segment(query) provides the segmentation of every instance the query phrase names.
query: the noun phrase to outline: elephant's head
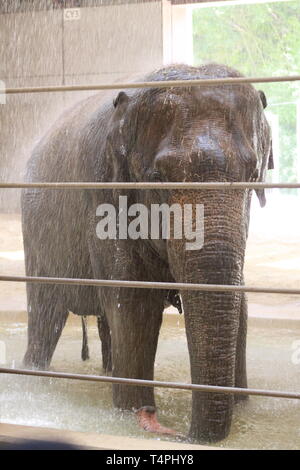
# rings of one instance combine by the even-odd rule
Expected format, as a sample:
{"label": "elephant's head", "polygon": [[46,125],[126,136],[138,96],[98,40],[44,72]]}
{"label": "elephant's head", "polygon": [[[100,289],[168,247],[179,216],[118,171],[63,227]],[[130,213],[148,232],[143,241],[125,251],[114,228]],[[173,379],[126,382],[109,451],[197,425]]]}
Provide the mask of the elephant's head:
{"label": "elephant's head", "polygon": [[[270,130],[263,109],[266,105],[265,95],[249,84],[233,84],[213,86],[177,87],[162,89],[144,89],[129,93],[121,92],[115,100],[111,141],[117,143],[118,149],[113,155],[114,167],[113,178],[118,181],[221,182],[264,182],[267,169],[272,167],[271,139]],[[248,228],[251,191],[247,189],[221,190],[186,190],[138,192],[139,201],[149,204],[155,202],[179,203],[182,207],[186,204],[204,204],[204,246],[197,250],[186,250],[186,240],[173,238],[166,241],[155,241],[155,250],[167,260],[173,278],[178,282],[237,285],[243,283],[243,265]],[[239,381],[236,375],[237,346],[242,298],[241,294],[232,292],[192,292],[182,291],[191,368],[192,383],[226,386],[234,386]],[[233,395],[194,392],[193,397],[191,435],[198,439],[217,440],[226,436],[230,428],[233,402]],[[149,76],[146,80],[166,80],[235,77],[241,76],[235,70],[215,64],[195,68],[186,66],[169,66]],[[265,203],[264,191],[258,189],[257,194],[262,207]]]}

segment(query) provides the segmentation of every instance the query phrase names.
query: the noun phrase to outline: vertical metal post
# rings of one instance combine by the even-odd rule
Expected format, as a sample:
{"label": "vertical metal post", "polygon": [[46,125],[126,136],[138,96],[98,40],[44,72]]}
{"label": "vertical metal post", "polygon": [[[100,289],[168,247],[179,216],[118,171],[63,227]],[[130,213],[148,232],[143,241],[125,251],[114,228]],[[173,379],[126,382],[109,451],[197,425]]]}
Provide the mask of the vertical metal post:
{"label": "vertical metal post", "polygon": [[62,51],[62,84],[64,87],[65,83],[65,40],[64,36],[65,34],[64,15],[64,1],[61,6],[61,29],[62,39],[61,43]]}
{"label": "vertical metal post", "polygon": [[[297,151],[297,181],[300,181],[300,99],[299,99],[296,104],[296,127]],[[297,194],[300,199],[300,191],[298,190],[297,189]]]}

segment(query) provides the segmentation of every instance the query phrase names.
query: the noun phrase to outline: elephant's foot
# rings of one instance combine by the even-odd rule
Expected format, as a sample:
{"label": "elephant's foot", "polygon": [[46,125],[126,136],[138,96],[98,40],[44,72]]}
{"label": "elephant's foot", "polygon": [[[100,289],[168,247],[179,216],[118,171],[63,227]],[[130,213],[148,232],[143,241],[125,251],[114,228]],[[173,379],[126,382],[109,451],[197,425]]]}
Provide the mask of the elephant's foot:
{"label": "elephant's foot", "polygon": [[138,423],[141,428],[146,431],[160,434],[171,435],[179,437],[184,437],[184,435],[179,433],[173,429],[165,427],[160,424],[157,419],[157,415],[155,407],[151,406],[144,406],[135,411],[137,417]]}
{"label": "elephant's foot", "polygon": [[33,348],[28,348],[22,362],[22,368],[29,370],[42,370],[46,371],[49,369],[50,361],[49,359],[44,357],[45,356],[41,354]]}

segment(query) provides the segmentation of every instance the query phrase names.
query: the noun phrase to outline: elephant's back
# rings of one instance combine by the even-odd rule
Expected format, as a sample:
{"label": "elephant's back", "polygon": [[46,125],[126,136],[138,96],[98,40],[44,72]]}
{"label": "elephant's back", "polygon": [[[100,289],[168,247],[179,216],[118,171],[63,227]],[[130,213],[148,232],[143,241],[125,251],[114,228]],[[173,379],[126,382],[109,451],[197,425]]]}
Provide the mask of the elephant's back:
{"label": "elephant's back", "polygon": [[85,139],[89,129],[89,122],[95,121],[95,114],[99,122],[99,126],[105,131],[110,111],[110,101],[107,93],[100,92],[92,96],[77,103],[70,108],[63,112],[37,144],[34,148],[27,164],[25,180],[28,182],[66,182],[79,181],[80,176],[78,173],[78,160],[80,152],[80,145],[83,139]]}
{"label": "elephant's back", "polygon": [[[25,188],[22,192],[21,200],[22,212],[22,225],[26,265],[26,271],[28,275],[42,275],[45,271],[48,275],[66,277],[82,277],[87,276],[87,272],[81,272],[81,268],[88,266],[88,251],[86,246],[87,208],[87,198],[84,190],[74,189]],[[110,106],[105,104],[107,95],[100,93],[82,101],[63,113],[35,147],[27,165],[26,182],[65,182],[82,181],[83,177],[78,170],[83,167],[79,160],[86,157],[82,152],[82,141],[86,141],[86,135],[89,130],[89,123],[98,119],[104,133]],[[74,262],[75,255],[80,257],[80,262]]]}
{"label": "elephant's back", "polygon": [[[109,107],[106,93],[100,92],[84,100],[80,101],[62,113],[34,148],[27,164],[25,182],[78,182],[93,179],[86,176],[85,166],[89,164],[89,150],[84,151],[82,143],[87,141],[87,136],[91,124],[98,118],[100,127],[105,131],[106,123],[109,118]],[[67,224],[70,217],[75,215],[82,216],[85,210],[84,190],[32,188],[26,188],[22,190],[21,201],[23,220],[23,226],[30,226],[41,220],[45,227],[45,221],[51,225],[52,219],[61,220],[62,224]],[[101,139],[101,132],[98,137]]]}

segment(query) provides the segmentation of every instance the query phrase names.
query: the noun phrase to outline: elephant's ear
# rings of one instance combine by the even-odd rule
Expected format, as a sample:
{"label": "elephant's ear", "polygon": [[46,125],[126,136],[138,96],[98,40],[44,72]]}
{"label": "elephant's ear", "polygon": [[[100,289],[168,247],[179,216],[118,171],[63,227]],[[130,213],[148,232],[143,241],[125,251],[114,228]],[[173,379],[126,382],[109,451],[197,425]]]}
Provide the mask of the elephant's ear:
{"label": "elephant's ear", "polygon": [[260,99],[262,103],[264,110],[267,106],[267,100],[265,94],[262,90],[259,90],[258,92],[260,96]]}
{"label": "elephant's ear", "polygon": [[[266,160],[267,160],[267,165],[266,165],[261,169],[260,176],[257,182],[259,183],[259,182],[263,183],[265,180],[266,169],[267,167],[269,171],[274,169],[273,157],[272,144],[271,142],[271,146],[269,156]],[[265,207],[267,200],[266,201],[266,196],[264,188],[262,189],[256,189],[255,191],[259,201],[260,205],[260,207]]]}
{"label": "elephant's ear", "polygon": [[[273,155],[272,146],[272,141],[271,144],[268,157],[267,156],[266,162],[262,167],[260,172],[260,176],[257,182],[263,182],[265,181],[266,169],[274,169]],[[266,204],[266,202],[265,189],[257,189],[255,191],[259,200],[261,208],[262,206],[263,208]]]}
{"label": "elephant's ear", "polygon": [[[263,128],[264,138],[262,156],[262,162],[258,180],[256,182],[264,182],[266,175],[266,169],[274,169],[274,163],[272,145],[272,141],[270,136],[271,130],[266,120]],[[265,206],[266,202],[265,189],[257,189],[255,191],[259,200],[261,208]],[[260,97],[261,102],[264,109],[267,107],[267,100],[265,95],[263,91],[259,90],[258,92]]]}
{"label": "elephant's ear", "polygon": [[111,169],[110,180],[118,182],[126,181],[128,178],[128,163],[127,158],[129,142],[129,133],[126,115],[130,99],[128,95],[123,91],[120,91],[113,101],[113,107],[109,127],[109,134],[107,140],[107,152],[108,164]]}
{"label": "elephant's ear", "polygon": [[113,104],[116,109],[120,109],[120,107],[123,107],[127,105],[129,101],[129,97],[128,96],[125,92],[121,91],[113,101]]}
{"label": "elephant's ear", "polygon": [[272,141],[271,144],[271,148],[269,156],[268,165],[268,169],[274,169],[274,163],[273,154]]}

